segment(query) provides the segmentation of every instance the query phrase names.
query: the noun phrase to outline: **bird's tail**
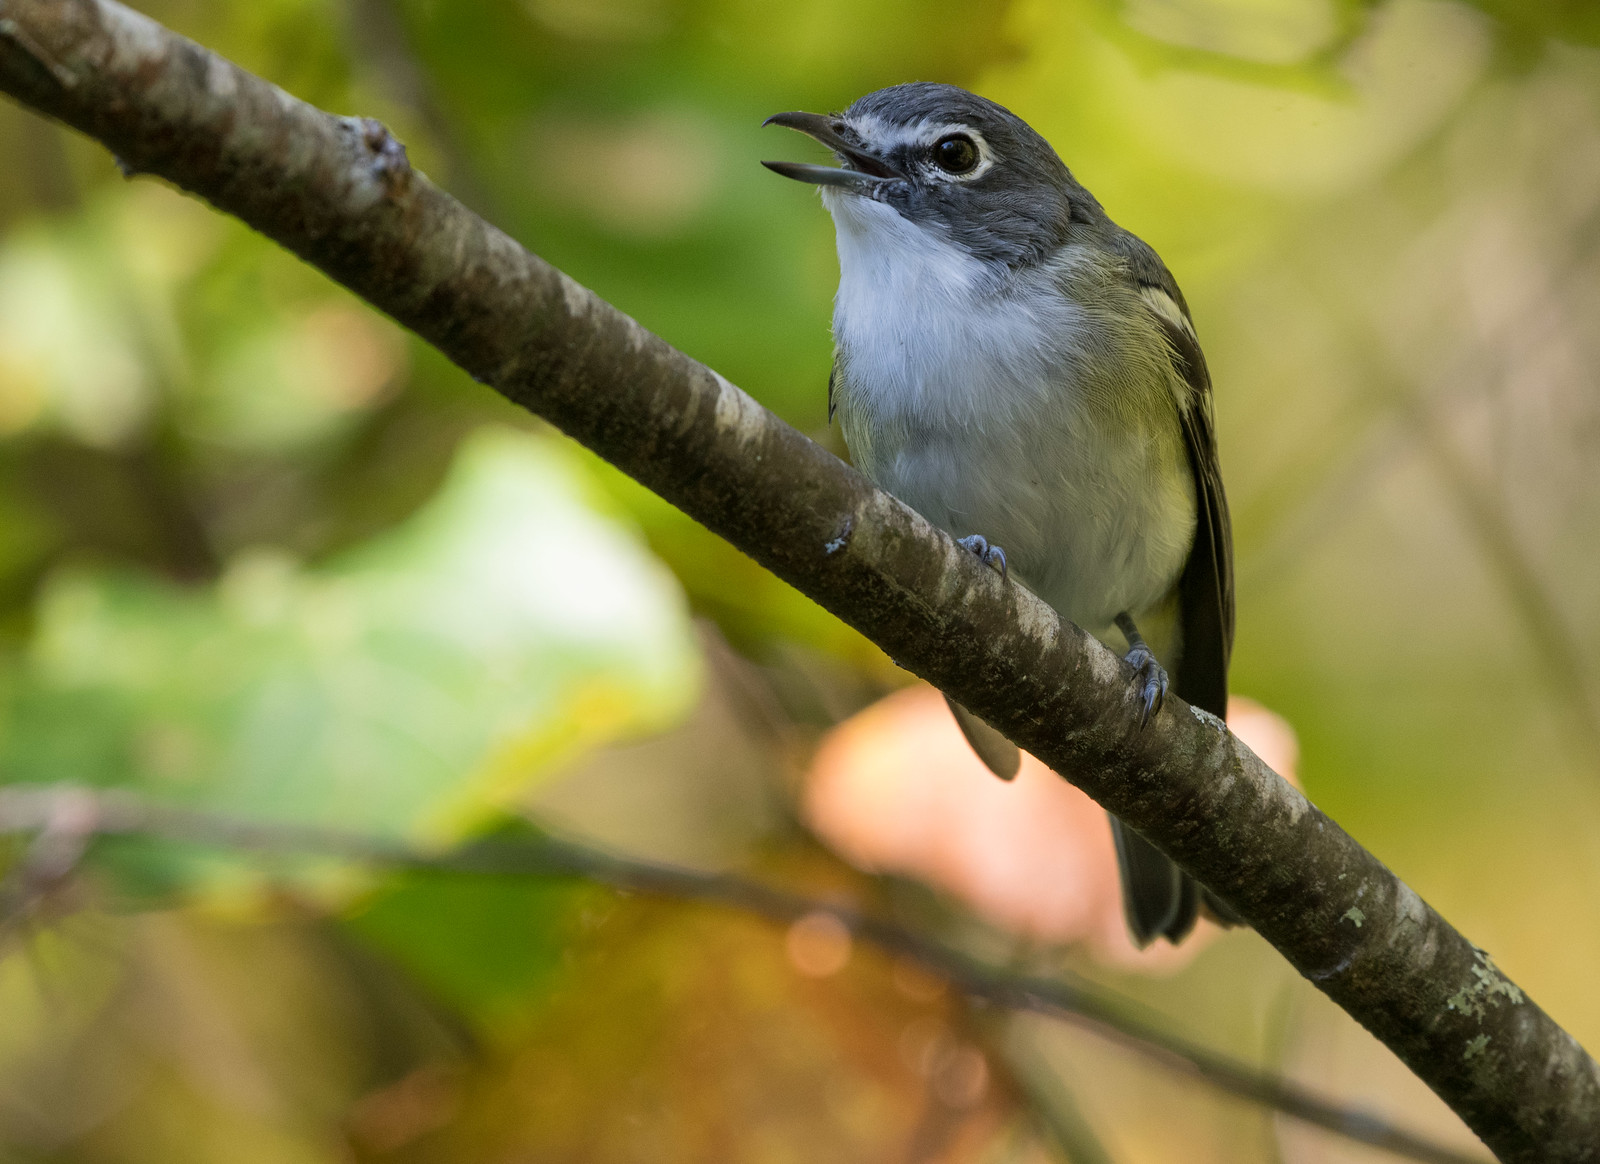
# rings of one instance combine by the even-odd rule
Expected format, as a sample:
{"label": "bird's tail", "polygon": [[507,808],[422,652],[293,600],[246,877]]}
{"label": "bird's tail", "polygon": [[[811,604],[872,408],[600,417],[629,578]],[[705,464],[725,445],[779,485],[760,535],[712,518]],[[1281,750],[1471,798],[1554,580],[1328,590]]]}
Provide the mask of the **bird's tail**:
{"label": "bird's tail", "polygon": [[[1202,908],[1214,919],[1226,925],[1238,924],[1239,918],[1143,837],[1112,815],[1110,819],[1121,878],[1126,921],[1137,944],[1142,948],[1161,936],[1176,944],[1190,933]],[[1021,765],[1018,747],[977,716],[946,695],[952,714],[974,752],[1000,779],[1012,780]]]}
{"label": "bird's tail", "polygon": [[1125,916],[1132,936],[1141,949],[1160,936],[1176,944],[1189,934],[1201,913],[1222,926],[1236,926],[1243,921],[1237,914],[1141,836],[1114,816],[1108,813],[1121,876]]}
{"label": "bird's tail", "polygon": [[1109,816],[1122,883],[1124,907],[1128,926],[1137,945],[1143,948],[1160,936],[1175,944],[1179,942],[1193,929],[1198,915],[1201,895],[1198,883],[1182,871],[1157,848],[1115,816]]}
{"label": "bird's tail", "polygon": [[980,718],[946,695],[946,701],[957,723],[974,752],[994,774],[1007,781],[1013,780],[1020,768],[1020,752],[1016,745]]}

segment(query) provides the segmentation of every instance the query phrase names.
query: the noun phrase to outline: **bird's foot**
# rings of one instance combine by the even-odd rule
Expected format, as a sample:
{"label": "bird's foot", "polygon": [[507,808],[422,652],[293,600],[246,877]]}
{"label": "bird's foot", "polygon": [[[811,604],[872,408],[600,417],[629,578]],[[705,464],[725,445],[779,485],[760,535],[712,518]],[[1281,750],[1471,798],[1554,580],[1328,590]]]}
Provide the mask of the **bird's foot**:
{"label": "bird's foot", "polygon": [[1115,622],[1128,642],[1130,650],[1123,658],[1135,668],[1135,691],[1141,707],[1140,726],[1141,730],[1161,708],[1169,686],[1169,675],[1153,655],[1130,615],[1125,612],[1116,617]]}
{"label": "bird's foot", "polygon": [[998,571],[1004,580],[1008,580],[1008,567],[1005,552],[1000,546],[990,544],[982,535],[975,534],[958,539],[958,545],[973,553],[986,565]]}
{"label": "bird's foot", "polygon": [[1124,657],[1135,669],[1135,691],[1141,707],[1140,728],[1144,727],[1160,710],[1169,687],[1169,675],[1146,646],[1141,642]]}

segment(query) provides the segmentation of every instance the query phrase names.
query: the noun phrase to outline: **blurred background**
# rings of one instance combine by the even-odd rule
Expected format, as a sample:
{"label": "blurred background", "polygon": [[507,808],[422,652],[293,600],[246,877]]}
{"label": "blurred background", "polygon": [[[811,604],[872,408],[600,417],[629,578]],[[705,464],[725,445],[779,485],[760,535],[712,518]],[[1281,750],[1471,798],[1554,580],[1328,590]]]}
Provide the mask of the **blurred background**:
{"label": "blurred background", "polygon": [[[1212,367],[1240,579],[1234,679],[1258,748],[1476,942],[1581,1042],[1600,1048],[1600,322],[1600,14],[1559,0],[791,0],[143,0],[139,8],[313,103],[387,121],[425,172],[543,256],[842,454],[825,416],[834,237],[814,192],[763,171],[760,157],[811,158],[801,138],[757,127],[773,111],[839,109],[867,90],[910,79],[954,81],[1002,102],[1038,128],[1117,220],[1158,248],[1186,291]],[[672,509],[499,398],[292,257],[160,182],[124,179],[103,149],[5,104],[0,129],[0,782],[126,790],[157,803],[437,848],[526,819],[609,852],[746,875],[871,909],[998,964],[1097,981],[1161,1026],[1468,1150],[1476,1141],[1404,1068],[1247,931],[1140,958],[1121,944],[1103,822],[1049,775],[1005,789],[936,738],[923,696],[870,644]],[[957,990],[812,918],[788,929],[733,911],[545,879],[378,872],[361,864],[83,834],[69,799],[43,841],[0,841],[0,1161],[1364,1161],[1388,1158],[1270,1115],[1080,1027],[968,1005]]]}

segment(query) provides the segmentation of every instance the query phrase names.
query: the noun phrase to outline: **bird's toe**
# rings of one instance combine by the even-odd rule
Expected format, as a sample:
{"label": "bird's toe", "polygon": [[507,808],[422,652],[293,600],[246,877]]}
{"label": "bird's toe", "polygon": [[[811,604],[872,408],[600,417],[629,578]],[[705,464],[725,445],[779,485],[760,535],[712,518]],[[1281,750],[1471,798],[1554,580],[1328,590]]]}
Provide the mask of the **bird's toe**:
{"label": "bird's toe", "polygon": [[1147,647],[1137,646],[1125,657],[1135,668],[1134,687],[1141,711],[1140,723],[1142,729],[1161,708],[1169,687],[1169,676]]}
{"label": "bird's toe", "polygon": [[1000,546],[991,544],[983,535],[974,534],[957,540],[958,544],[968,551],[973,553],[986,565],[998,571],[1004,580],[1008,580],[1008,565],[1005,552]]}

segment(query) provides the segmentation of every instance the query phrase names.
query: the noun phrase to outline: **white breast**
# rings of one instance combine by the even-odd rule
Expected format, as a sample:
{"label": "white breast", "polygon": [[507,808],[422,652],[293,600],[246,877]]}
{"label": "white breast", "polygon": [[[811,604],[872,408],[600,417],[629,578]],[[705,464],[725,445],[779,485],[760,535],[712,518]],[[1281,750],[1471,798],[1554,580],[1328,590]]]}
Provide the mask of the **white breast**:
{"label": "white breast", "polygon": [[1113,277],[1087,253],[1065,252],[1056,263],[1018,274],[984,263],[881,203],[827,190],[823,197],[836,221],[841,274],[833,321],[840,366],[834,392],[846,438],[857,465],[882,486],[958,537],[977,532],[1005,549],[1014,572],[1066,617],[1102,634],[1117,614],[1150,612],[1168,597],[1187,557],[1195,525],[1195,491],[1176,411],[1181,386],[1155,320],[1131,283]]}

